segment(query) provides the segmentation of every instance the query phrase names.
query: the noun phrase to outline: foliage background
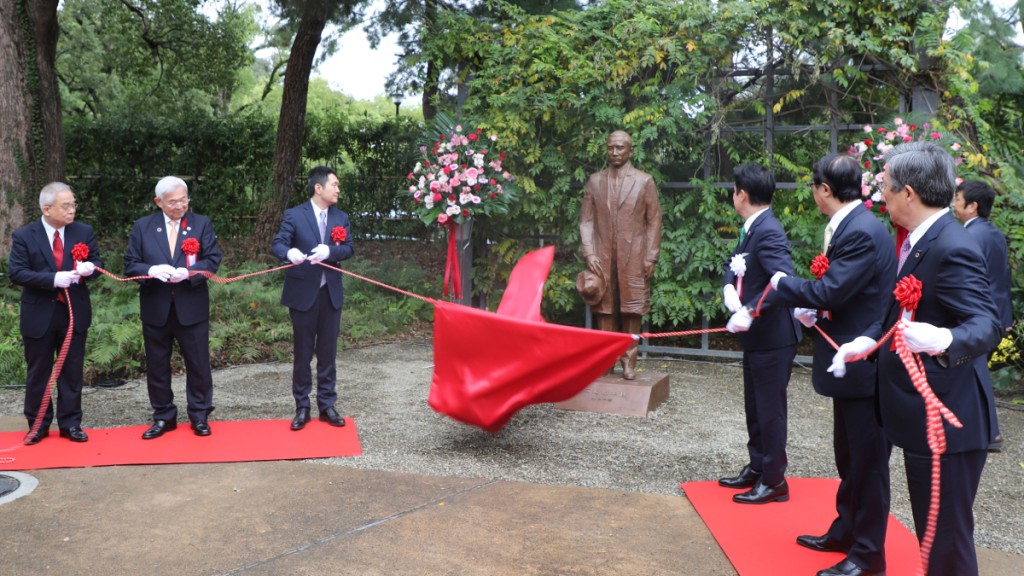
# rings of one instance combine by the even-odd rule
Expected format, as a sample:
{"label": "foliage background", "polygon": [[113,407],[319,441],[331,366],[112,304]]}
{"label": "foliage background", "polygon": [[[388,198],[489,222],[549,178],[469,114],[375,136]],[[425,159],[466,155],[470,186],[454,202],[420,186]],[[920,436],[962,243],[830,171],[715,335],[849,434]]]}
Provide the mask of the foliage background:
{"label": "foliage background", "polygon": [[[739,223],[728,200],[733,166],[750,160],[771,164],[781,186],[773,204],[792,241],[797,269],[805,271],[819,244],[822,221],[806,184],[813,161],[860,138],[860,124],[881,124],[915,106],[922,89],[937,95],[939,125],[965,143],[973,156],[970,172],[991,181],[1000,194],[992,218],[1008,235],[1013,272],[1016,318],[1024,318],[1024,182],[1024,70],[1021,47],[1011,41],[1020,13],[997,14],[987,2],[906,0],[867,4],[856,0],[646,1],[438,3],[429,1],[391,4],[376,31],[404,30],[405,60],[391,87],[408,92],[437,84],[430,107],[498,133],[523,193],[509,213],[474,223],[475,283],[481,300],[495,306],[514,261],[528,250],[554,242],[558,256],[547,287],[544,313],[552,322],[582,324],[584,308],[573,287],[579,262],[577,216],[585,177],[604,166],[604,138],[615,129],[627,129],[634,139],[634,163],[658,181],[664,212],[663,253],[656,270],[649,326],[652,332],[725,321],[719,295],[721,271]],[[57,65],[61,76],[69,178],[82,206],[79,217],[97,227],[112,271],[117,269],[130,223],[153,207],[152,186],[171,172],[188,180],[194,209],[213,218],[226,251],[225,273],[267,266],[270,239],[255,236],[261,206],[270,196],[277,114],[282,100],[281,69],[296,21],[268,31],[247,2],[221,2],[217,20],[204,16],[200,0],[150,0],[137,4],[146,20],[112,0],[65,0]],[[442,238],[409,214],[400,194],[424,132],[426,108],[393,114],[389,99],[356,103],[315,78],[310,84],[301,165],[295,176],[291,205],[305,199],[304,173],[315,164],[328,164],[340,171],[343,207],[352,215],[357,248],[373,239],[400,239],[406,255],[432,264],[403,259],[407,276],[389,258],[365,262],[369,276],[391,275],[404,289],[436,290]],[[249,361],[286,355],[289,335],[280,330],[275,284],[231,285],[213,290],[225,310],[214,345],[226,361]],[[114,287],[102,279],[97,286],[102,318],[90,334],[90,368],[98,379],[140,369],[132,286]],[[395,330],[400,318],[421,322],[424,312],[415,305],[365,300],[356,287],[345,308],[349,338]],[[8,329],[0,343],[0,382],[20,357],[20,338]],[[16,327],[16,290],[4,281],[0,328]],[[968,24],[956,34],[944,30],[950,8],[957,8]],[[277,48],[271,58],[255,58],[254,45]]]}

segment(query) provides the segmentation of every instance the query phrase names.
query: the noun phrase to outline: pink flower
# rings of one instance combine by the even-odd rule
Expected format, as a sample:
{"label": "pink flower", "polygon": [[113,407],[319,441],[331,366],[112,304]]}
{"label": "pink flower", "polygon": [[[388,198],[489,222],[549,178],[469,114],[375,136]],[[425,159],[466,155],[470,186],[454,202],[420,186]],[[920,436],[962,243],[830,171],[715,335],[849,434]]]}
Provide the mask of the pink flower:
{"label": "pink flower", "polygon": [[958,151],[961,149],[961,145],[959,143],[953,142],[950,147],[954,151]]}
{"label": "pink flower", "polygon": [[931,133],[931,137],[933,140],[937,140],[942,138],[942,137],[941,133],[937,132],[933,132]]}
{"label": "pink flower", "polygon": [[449,219],[448,215],[444,213],[440,213],[438,216],[438,220],[439,224],[445,224],[448,220]]}
{"label": "pink flower", "polygon": [[864,125],[863,127],[863,131],[866,133],[871,133],[873,130],[871,126],[869,125]]}

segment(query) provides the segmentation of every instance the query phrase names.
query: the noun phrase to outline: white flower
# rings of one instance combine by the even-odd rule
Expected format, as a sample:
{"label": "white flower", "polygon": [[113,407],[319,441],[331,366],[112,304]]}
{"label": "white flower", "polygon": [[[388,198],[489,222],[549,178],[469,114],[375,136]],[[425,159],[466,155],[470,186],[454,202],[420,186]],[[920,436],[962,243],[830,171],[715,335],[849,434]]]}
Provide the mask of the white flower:
{"label": "white flower", "polygon": [[461,214],[461,210],[458,206],[452,205],[453,206],[449,206],[446,210],[446,213],[450,216],[457,216]]}
{"label": "white flower", "polygon": [[466,192],[462,192],[459,196],[459,203],[462,204],[467,204],[471,202],[472,200],[472,196]]}
{"label": "white flower", "polygon": [[473,195],[472,197],[472,201],[474,204],[478,204],[481,202],[481,198],[479,196]]}
{"label": "white flower", "polygon": [[866,133],[871,133],[872,131],[872,127],[869,125],[864,125],[863,127],[863,131]]}
{"label": "white flower", "polygon": [[474,154],[473,157],[473,165],[478,168],[482,168],[484,165],[484,155],[480,154]]}
{"label": "white flower", "polygon": [[736,276],[741,277],[745,275],[746,268],[745,257],[747,253],[733,255],[729,265],[731,270]]}
{"label": "white flower", "polygon": [[871,199],[874,202],[878,202],[882,201],[882,194],[877,191],[872,194]]}

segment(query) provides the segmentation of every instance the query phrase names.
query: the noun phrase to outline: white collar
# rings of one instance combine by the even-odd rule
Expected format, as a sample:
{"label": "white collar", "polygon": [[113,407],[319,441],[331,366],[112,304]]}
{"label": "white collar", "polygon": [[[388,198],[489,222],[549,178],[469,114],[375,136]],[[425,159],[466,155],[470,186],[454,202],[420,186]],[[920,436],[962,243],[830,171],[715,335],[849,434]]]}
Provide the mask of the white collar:
{"label": "white collar", "polygon": [[62,239],[66,239],[66,235],[64,233],[64,227],[59,228],[55,228],[48,224],[45,219],[41,217],[41,221],[43,225],[49,239],[51,245],[52,245],[55,231],[60,231]]}
{"label": "white collar", "polygon": [[908,236],[911,248],[920,240],[927,231],[940,217],[949,212],[949,208],[942,208],[923,222],[913,231]]}
{"label": "white collar", "polygon": [[744,230],[748,232],[753,222],[759,215],[768,210],[771,207],[769,206],[758,211],[752,215],[745,221],[744,226]]}
{"label": "white collar", "polygon": [[834,213],[828,224],[834,233],[838,228],[843,219],[858,205],[862,204],[862,201],[858,199],[846,204]]}

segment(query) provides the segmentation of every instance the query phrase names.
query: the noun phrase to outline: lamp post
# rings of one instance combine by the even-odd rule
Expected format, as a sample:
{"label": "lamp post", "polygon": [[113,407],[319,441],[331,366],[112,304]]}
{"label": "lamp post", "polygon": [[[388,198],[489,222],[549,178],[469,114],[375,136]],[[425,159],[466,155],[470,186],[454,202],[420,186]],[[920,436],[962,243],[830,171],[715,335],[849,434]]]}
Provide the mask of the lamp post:
{"label": "lamp post", "polygon": [[395,105],[395,113],[396,119],[399,115],[399,111],[402,100],[402,93],[394,93],[390,96],[392,100]]}

